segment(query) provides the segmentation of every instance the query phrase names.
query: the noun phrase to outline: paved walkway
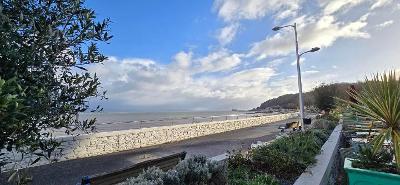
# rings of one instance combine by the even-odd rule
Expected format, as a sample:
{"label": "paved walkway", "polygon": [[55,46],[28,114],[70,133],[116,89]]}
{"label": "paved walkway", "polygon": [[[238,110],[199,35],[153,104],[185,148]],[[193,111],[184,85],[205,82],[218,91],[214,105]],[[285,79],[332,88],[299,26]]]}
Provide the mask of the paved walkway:
{"label": "paved walkway", "polygon": [[[156,146],[98,156],[59,162],[53,164],[34,167],[28,169],[34,178],[33,185],[74,185],[79,182],[82,176],[104,173],[131,166],[133,164],[146,160],[160,157],[183,151],[187,152],[188,156],[198,154],[206,155],[208,157],[216,156],[224,153],[230,150],[243,148],[245,149],[249,148],[251,144],[260,141],[268,141],[275,138],[275,136],[279,131],[278,126],[283,125],[290,120],[286,120],[260,126],[242,129],[218,134],[200,137],[178,142]],[[0,177],[0,184],[6,184],[4,175]]]}

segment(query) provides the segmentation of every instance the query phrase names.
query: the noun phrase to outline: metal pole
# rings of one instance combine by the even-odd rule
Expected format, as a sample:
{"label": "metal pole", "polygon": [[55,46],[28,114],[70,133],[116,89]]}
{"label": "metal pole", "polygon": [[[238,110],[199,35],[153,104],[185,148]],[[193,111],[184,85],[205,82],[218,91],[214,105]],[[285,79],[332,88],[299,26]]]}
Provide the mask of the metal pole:
{"label": "metal pole", "polygon": [[299,97],[299,101],[300,115],[300,119],[299,126],[303,127],[304,113],[303,97],[302,90],[301,74],[300,63],[300,58],[298,42],[297,30],[297,26],[295,22],[293,27],[295,32],[295,39],[296,49],[297,67],[298,79]]}

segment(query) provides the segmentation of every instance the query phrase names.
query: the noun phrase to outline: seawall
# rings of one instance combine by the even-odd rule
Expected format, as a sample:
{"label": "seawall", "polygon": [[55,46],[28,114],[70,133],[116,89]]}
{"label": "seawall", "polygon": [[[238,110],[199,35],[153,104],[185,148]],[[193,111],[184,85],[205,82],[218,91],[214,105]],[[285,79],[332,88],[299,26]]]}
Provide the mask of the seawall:
{"label": "seawall", "polygon": [[[72,136],[67,137],[57,138],[62,142],[63,154],[57,159],[62,161],[66,160],[89,157],[129,150],[158,145],[166,143],[175,142],[197,137],[220,133],[239,129],[261,125],[296,117],[297,113],[290,113],[286,114],[282,114],[233,120],[185,124],[169,126],[155,127],[117,131],[95,133],[71,137]],[[42,160],[35,164],[36,165],[48,164],[48,160]],[[30,161],[25,160],[19,161],[20,166],[24,166]],[[7,169],[12,163],[1,170]]]}
{"label": "seawall", "polygon": [[294,117],[297,114],[289,113],[269,116],[257,117],[236,120],[220,121],[187,124],[137,129],[118,131],[98,133],[73,137],[62,138],[63,144],[65,149],[63,158],[67,159],[71,159],[87,157],[100,155],[122,151],[157,145],[166,143],[175,142],[187,139],[214,134],[250,127],[283,120]]}

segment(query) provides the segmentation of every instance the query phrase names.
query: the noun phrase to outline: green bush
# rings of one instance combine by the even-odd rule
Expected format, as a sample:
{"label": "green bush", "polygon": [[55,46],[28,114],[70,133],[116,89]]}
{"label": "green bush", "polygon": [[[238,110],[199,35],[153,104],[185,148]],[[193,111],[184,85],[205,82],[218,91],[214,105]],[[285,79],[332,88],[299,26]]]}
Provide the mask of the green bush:
{"label": "green bush", "polygon": [[320,152],[320,148],[329,136],[329,132],[323,130],[311,129],[311,130],[303,132],[293,134],[289,136],[278,139],[269,145],[256,148],[251,151],[251,158],[257,168],[262,171],[266,172],[269,174],[273,174],[278,177],[288,179],[292,179],[296,177],[302,173],[308,165],[315,163],[315,156]]}
{"label": "green bush", "polygon": [[393,157],[391,153],[387,149],[383,149],[379,150],[376,154],[374,153],[372,148],[370,145],[366,144],[367,145],[359,145],[359,149],[357,155],[357,161],[361,162],[365,164],[373,164],[375,165],[389,163],[393,160]]}
{"label": "green bush", "polygon": [[167,173],[166,171],[162,177],[163,181],[163,185],[182,185],[182,184],[179,177],[179,173],[175,170],[168,170]]}
{"label": "green bush", "polygon": [[400,174],[400,170],[395,167],[397,166],[393,165],[392,166],[393,156],[393,151],[387,148],[382,148],[375,153],[373,151],[373,147],[368,144],[364,144],[366,145],[359,145],[359,149],[357,153],[356,154],[355,159],[352,163],[353,167],[359,168],[368,169],[390,173]]}
{"label": "green bush", "polygon": [[304,132],[295,134],[279,139],[267,146],[271,148],[282,152],[287,154],[287,155],[295,157],[298,162],[308,165],[314,162],[314,156],[319,153],[320,149],[327,137],[324,137],[323,132],[318,131],[314,130]]}
{"label": "green bush", "polygon": [[209,161],[208,165],[209,167],[209,172],[211,173],[211,177],[208,182],[208,184],[217,185],[222,185],[227,183],[228,181],[227,167],[226,163],[224,163],[213,161]]}
{"label": "green bush", "polygon": [[326,119],[321,117],[320,119],[316,119],[312,124],[312,128],[319,129],[333,130],[336,127],[337,123],[337,122]]}
{"label": "green bush", "polygon": [[169,170],[165,172],[156,167],[152,167],[146,170],[137,177],[128,179],[124,182],[118,185],[220,185],[227,184],[227,166],[223,163],[219,163],[207,160],[206,156],[195,156],[182,161],[173,169]]}
{"label": "green bush", "polygon": [[255,167],[259,170],[270,174],[274,174],[278,177],[283,178],[292,178],[296,176],[301,173],[306,166],[297,162],[295,158],[283,152],[273,148],[269,147],[261,147],[252,151],[252,158],[254,162]]}
{"label": "green bush", "polygon": [[227,169],[226,164],[213,161],[209,161],[205,156],[194,156],[183,161],[179,163],[176,167],[176,169],[183,184],[190,185],[197,185],[216,184],[214,185],[222,184],[226,184],[227,180]]}
{"label": "green bush", "polygon": [[236,168],[230,168],[229,173],[229,185],[280,185],[281,183],[275,177],[270,175],[262,174],[252,171],[247,168],[243,167],[240,167]]}
{"label": "green bush", "polygon": [[146,170],[137,177],[135,178],[131,178],[124,182],[119,184],[120,185],[164,185],[163,180],[164,175],[165,177],[165,173],[160,169],[156,167],[152,167]]}
{"label": "green bush", "polygon": [[208,180],[211,178],[211,173],[210,175],[207,162],[207,158],[204,156],[196,156],[192,158],[190,158],[181,162],[176,166],[176,171],[177,169],[180,179],[186,184],[207,184]]}
{"label": "green bush", "polygon": [[243,155],[241,152],[242,151],[238,151],[232,150],[234,151],[228,152],[229,154],[228,162],[229,168],[236,168],[240,167],[247,166],[251,165],[251,161],[248,157]]}
{"label": "green bush", "polygon": [[311,129],[306,132],[310,132],[316,139],[315,141],[320,145],[322,146],[329,137],[331,132],[327,130],[321,129]]}

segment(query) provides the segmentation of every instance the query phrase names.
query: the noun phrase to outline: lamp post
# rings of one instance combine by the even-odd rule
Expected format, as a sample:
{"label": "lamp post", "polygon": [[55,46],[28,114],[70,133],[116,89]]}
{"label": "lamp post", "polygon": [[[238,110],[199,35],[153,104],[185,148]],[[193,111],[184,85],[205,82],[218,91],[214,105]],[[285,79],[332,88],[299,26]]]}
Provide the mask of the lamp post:
{"label": "lamp post", "polygon": [[301,130],[302,127],[304,123],[304,106],[303,101],[302,86],[301,75],[300,62],[300,58],[303,54],[311,52],[315,52],[319,50],[321,48],[315,47],[310,50],[303,52],[299,54],[298,38],[297,33],[297,26],[295,22],[293,25],[277,26],[272,29],[274,31],[278,31],[283,28],[290,27],[291,27],[294,29],[295,37],[296,57],[297,63],[298,83],[299,93],[299,98],[300,116],[299,129]]}

